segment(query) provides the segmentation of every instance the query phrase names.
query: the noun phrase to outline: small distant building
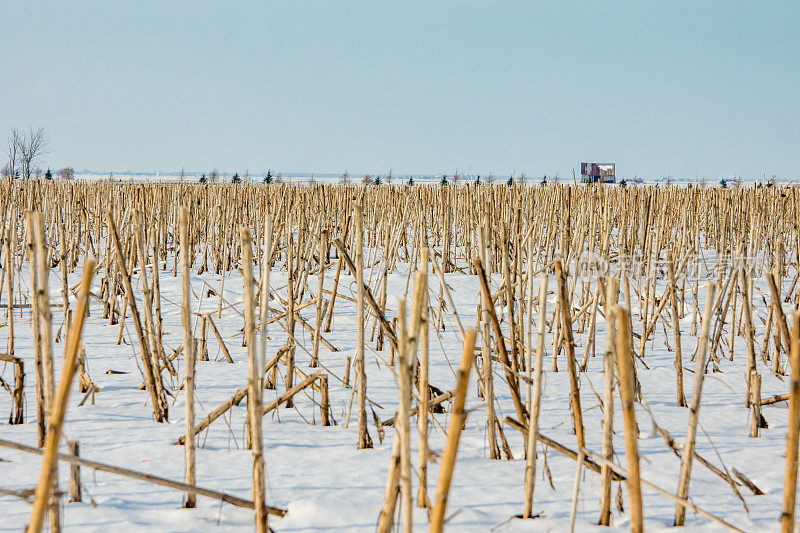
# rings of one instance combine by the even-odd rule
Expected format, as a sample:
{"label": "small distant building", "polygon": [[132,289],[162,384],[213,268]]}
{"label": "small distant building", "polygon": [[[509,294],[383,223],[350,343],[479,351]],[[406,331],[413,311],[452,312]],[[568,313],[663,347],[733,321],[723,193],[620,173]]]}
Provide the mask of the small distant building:
{"label": "small distant building", "polygon": [[582,183],[615,183],[615,163],[589,163],[583,162],[581,165],[581,179]]}

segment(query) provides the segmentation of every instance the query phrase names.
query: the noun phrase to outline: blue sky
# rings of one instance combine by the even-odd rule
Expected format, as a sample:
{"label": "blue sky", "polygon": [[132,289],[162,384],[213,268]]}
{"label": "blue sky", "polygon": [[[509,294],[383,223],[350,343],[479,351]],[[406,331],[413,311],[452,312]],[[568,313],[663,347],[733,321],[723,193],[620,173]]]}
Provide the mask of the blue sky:
{"label": "blue sky", "polygon": [[53,141],[45,165],[106,170],[205,170],[214,167],[227,171],[341,172],[450,173],[456,171],[569,175],[583,161],[615,161],[619,175],[690,177],[795,175],[800,173],[800,2],[679,1],[654,3],[642,1],[296,1],[30,1],[1,0],[0,11],[0,140],[12,126],[45,126]]}

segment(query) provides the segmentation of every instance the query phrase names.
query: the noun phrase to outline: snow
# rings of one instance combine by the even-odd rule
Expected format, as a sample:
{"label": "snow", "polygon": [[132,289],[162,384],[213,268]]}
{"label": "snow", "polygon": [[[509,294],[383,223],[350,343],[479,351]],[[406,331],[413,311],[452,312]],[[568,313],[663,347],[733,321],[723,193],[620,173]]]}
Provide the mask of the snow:
{"label": "snow", "polygon": [[[289,509],[286,518],[269,520],[276,531],[374,531],[382,504],[395,429],[388,426],[382,443],[368,411],[369,429],[375,449],[357,451],[357,414],[355,406],[347,427],[347,409],[352,393],[333,376],[343,377],[346,357],[355,353],[355,303],[337,298],[333,332],[324,335],[340,352],[321,347],[321,360],[330,373],[330,400],[337,425],[323,428],[310,391],[297,395],[293,409],[282,407],[264,418],[263,430],[269,504]],[[138,365],[138,346],[130,319],[126,322],[125,343],[116,346],[118,327],[103,320],[100,304],[94,300],[83,333],[89,375],[100,388],[94,405],[77,406],[83,395],[73,388],[64,429],[65,438],[79,439],[83,457],[183,481],[184,450],[173,442],[184,433],[184,395],[179,382],[163,373],[171,391],[169,423],[155,424]],[[781,510],[787,411],[785,402],[762,408],[769,425],[758,438],[749,438],[749,411],[744,406],[745,338],[736,336],[733,362],[723,341],[721,372],[706,375],[696,451],[716,465],[739,469],[766,493],[759,497],[740,487],[749,515],[728,484],[695,460],[690,491],[691,502],[747,530],[778,531]],[[543,517],[527,521],[512,518],[523,511],[524,454],[521,434],[503,424],[515,460],[489,460],[485,428],[485,404],[478,398],[474,372],[466,402],[470,413],[460,444],[447,511],[449,531],[563,531],[567,528],[576,462],[540,445],[533,509]],[[84,503],[64,503],[62,523],[66,532],[146,531],[150,532],[243,530],[252,527],[253,512],[199,496],[196,510],[181,509],[182,492],[82,467]],[[198,485],[250,498],[252,454],[244,448],[245,401],[199,435],[196,459]],[[226,363],[212,334],[208,335],[210,362],[198,361],[196,380],[196,422],[247,383],[246,349],[241,347],[242,316],[230,308],[214,319],[236,363]],[[676,407],[675,377],[672,332],[659,324],[644,356],[649,369],[637,365],[643,395],[658,424],[682,444],[688,420],[688,409]],[[563,352],[556,373],[549,371],[552,345],[548,343],[540,429],[543,434],[577,450],[569,413],[569,385]],[[652,432],[649,415],[637,404],[642,477],[674,493],[681,462]],[[580,378],[587,447],[600,453],[602,413],[598,402],[603,393],[602,355],[605,345],[605,321],[598,312],[596,355]],[[28,444],[36,444],[34,369],[28,309],[15,312],[16,354],[26,360],[26,424],[0,426],[2,438]],[[430,383],[443,391],[453,389],[462,344],[451,314],[444,315],[445,331],[431,330]],[[366,349],[368,398],[378,404],[374,412],[383,420],[395,415],[399,393],[391,370]],[[38,479],[40,457],[0,448],[0,487],[31,489]],[[166,353],[180,345],[180,277],[173,277],[170,260],[160,276]],[[579,531],[599,531],[600,475],[583,469],[576,526]],[[452,272],[445,276],[465,328],[475,326],[479,287],[475,276]],[[672,531],[674,503],[647,487],[642,488],[646,531]],[[20,531],[28,521],[32,506],[16,498],[0,495],[0,531]],[[682,341],[685,368],[695,369],[691,357],[697,340],[688,330],[692,315],[691,291],[687,291]],[[401,264],[389,275],[389,318],[396,314],[396,297],[404,294],[408,266]],[[498,418],[516,414],[501,369],[495,367]],[[758,280],[754,297],[757,351],[762,341],[766,309],[758,291],[770,296],[762,279]],[[788,391],[788,381],[778,379],[758,361],[764,397]],[[194,310],[205,284],[218,291],[223,276],[210,272],[192,276]],[[615,461],[626,467],[621,407],[615,397]],[[230,302],[242,302],[241,274],[232,271],[225,276],[223,297]],[[721,531],[723,527],[689,511],[686,530]],[[287,338],[284,331],[275,323],[270,326],[267,354],[274,354]],[[629,530],[627,486],[623,489],[625,513],[612,512],[613,531]],[[446,439],[437,424],[431,424],[430,448],[441,455]],[[354,295],[355,280],[343,271],[339,287],[344,295]],[[60,280],[54,269],[49,280],[52,302],[60,302]],[[435,460],[429,467],[429,495],[434,497],[439,466]],[[415,529],[427,528],[425,510],[414,508]],[[283,287],[287,274],[276,268],[272,273],[271,287]],[[439,282],[430,274],[430,300],[438,305]],[[217,296],[202,297],[203,312],[218,308]],[[297,365],[307,372],[310,357],[298,346]],[[693,374],[687,370],[684,379],[687,401],[691,401]],[[297,340],[310,349],[312,337],[298,326]],[[586,335],[575,329],[576,353],[581,356]],[[66,490],[70,466],[60,465],[61,490]],[[554,309],[556,281],[551,278],[548,311]],[[265,404],[286,387],[281,378],[277,391],[265,390]],[[30,278],[25,264],[19,278],[24,294]],[[13,383],[13,368],[4,363],[3,379]],[[412,463],[417,466],[417,441],[412,429]],[[313,325],[314,305],[301,310],[304,317]],[[10,408],[10,396],[1,395],[0,412]],[[54,307],[54,333],[64,316]],[[447,429],[447,414],[436,414],[437,423]],[[331,290],[334,271],[328,270],[324,285]],[[545,477],[545,451],[554,489]],[[316,294],[316,276],[309,276],[309,287]],[[634,309],[634,331],[642,327]],[[77,283],[80,273],[76,269],[69,282]],[[181,356],[174,361],[183,376]],[[495,274],[492,287],[499,287],[500,277]],[[55,344],[55,353],[60,355],[64,344]],[[381,356],[388,360],[388,342]],[[373,324],[367,322],[367,341]],[[700,306],[705,298],[701,283]]]}

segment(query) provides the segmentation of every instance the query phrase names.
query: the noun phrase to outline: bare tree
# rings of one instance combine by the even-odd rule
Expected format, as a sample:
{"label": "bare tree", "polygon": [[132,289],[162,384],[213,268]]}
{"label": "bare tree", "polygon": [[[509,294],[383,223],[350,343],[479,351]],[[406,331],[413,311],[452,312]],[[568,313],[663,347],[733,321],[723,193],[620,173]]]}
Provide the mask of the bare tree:
{"label": "bare tree", "polygon": [[8,149],[7,147],[8,160],[2,171],[4,176],[9,179],[13,178],[17,169],[18,161],[20,154],[20,147],[23,141],[23,134],[18,128],[13,127],[8,136]]}
{"label": "bare tree", "polygon": [[75,173],[73,168],[71,167],[63,167],[59,172],[59,177],[63,180],[68,181],[73,179]]}
{"label": "bare tree", "polygon": [[219,177],[219,173],[216,168],[213,168],[209,174],[208,173],[208,178],[207,178],[209,183],[215,183]]}
{"label": "bare tree", "polygon": [[27,136],[23,134],[20,138],[18,149],[20,161],[20,171],[24,179],[29,179],[35,169],[37,161],[45,154],[50,141],[48,136],[44,128],[39,128],[35,130],[30,126]]}

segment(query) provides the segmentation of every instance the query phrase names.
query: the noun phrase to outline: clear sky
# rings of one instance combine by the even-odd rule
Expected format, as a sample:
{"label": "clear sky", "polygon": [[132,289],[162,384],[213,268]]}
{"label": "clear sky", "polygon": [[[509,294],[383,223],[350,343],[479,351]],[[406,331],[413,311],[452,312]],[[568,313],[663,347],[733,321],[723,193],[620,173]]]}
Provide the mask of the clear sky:
{"label": "clear sky", "polygon": [[341,172],[450,173],[456,171],[569,175],[583,161],[615,161],[618,175],[656,177],[778,176],[793,177],[800,175],[800,2],[794,0],[762,2],[720,1],[408,1],[121,1],[0,1],[0,141],[12,126],[44,126],[53,140],[44,165],[109,170],[203,171],[215,167],[225,171]]}

